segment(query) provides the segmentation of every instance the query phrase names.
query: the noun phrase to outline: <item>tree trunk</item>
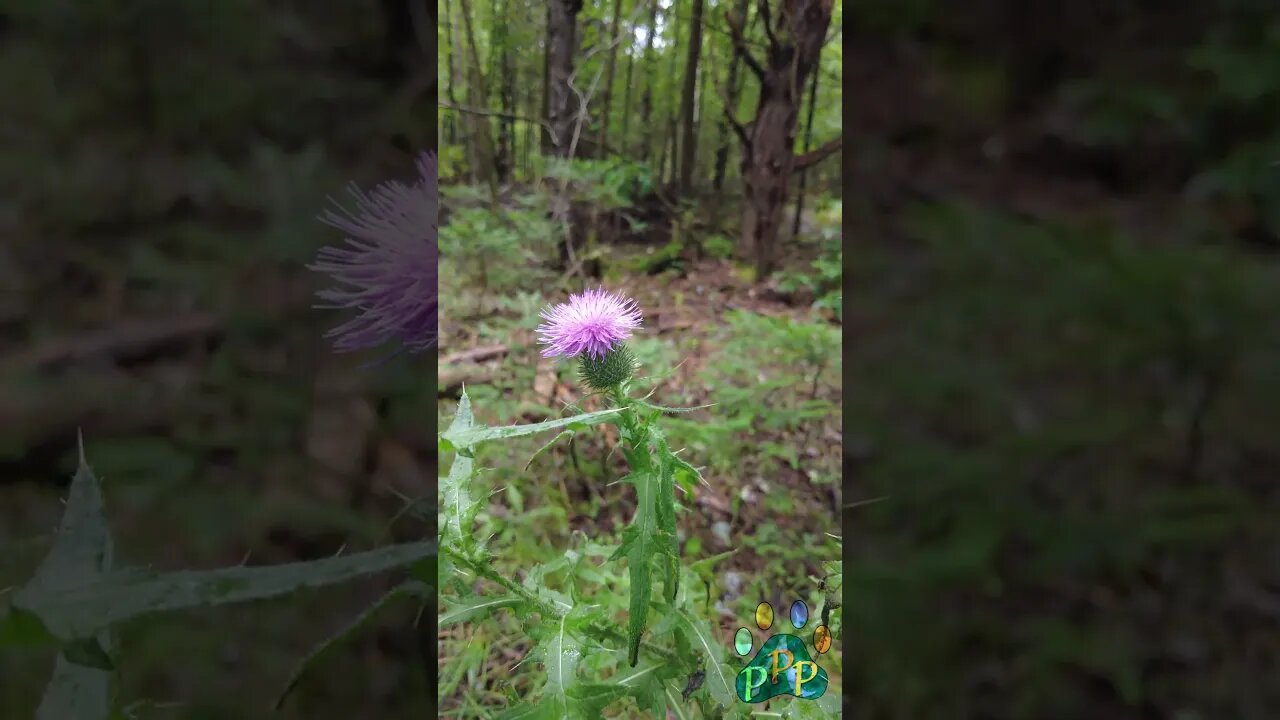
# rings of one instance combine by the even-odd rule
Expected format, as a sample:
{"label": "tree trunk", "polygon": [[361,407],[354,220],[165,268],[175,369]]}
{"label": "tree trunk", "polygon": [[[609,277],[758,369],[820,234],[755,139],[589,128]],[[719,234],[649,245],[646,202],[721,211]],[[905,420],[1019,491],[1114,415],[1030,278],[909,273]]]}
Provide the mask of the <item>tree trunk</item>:
{"label": "tree trunk", "polygon": [[[806,153],[810,150],[820,71],[820,58],[818,63],[815,67],[812,76],[809,95],[809,102],[802,148]],[[808,171],[807,169],[801,169],[796,197],[796,205],[791,237],[797,237],[800,231]]]}
{"label": "tree trunk", "polygon": [[[545,131],[539,133],[537,124],[525,121],[525,135],[522,150],[523,154],[521,164],[527,174],[532,172],[532,158],[536,142],[535,138],[541,135],[545,135]],[[528,82],[526,99],[529,117],[540,117],[539,112],[537,86],[536,82]]]}
{"label": "tree trunk", "polygon": [[[450,3],[446,0],[441,3],[443,15],[443,22],[445,26],[447,46],[439,49],[440,53],[446,56],[446,74],[444,86],[444,92],[452,105],[457,106],[456,87],[455,77],[456,71],[453,57],[450,10]],[[446,114],[445,123],[442,132],[445,145],[462,144],[465,148],[465,142],[458,128],[459,122],[457,111]]]}
{"label": "tree trunk", "polygon": [[697,158],[700,154],[696,151],[701,145],[704,135],[703,131],[705,114],[707,105],[707,94],[708,78],[714,73],[716,60],[713,45],[701,54],[694,106],[694,124],[693,143],[695,150],[694,170],[695,174],[699,171]]}
{"label": "tree trunk", "polygon": [[[548,34],[550,75],[548,122],[552,136],[552,156],[570,161],[574,150],[573,136],[579,113],[579,101],[570,84],[574,71],[574,63],[577,47],[577,15],[583,6],[581,0],[549,0]],[[569,269],[572,255],[570,248],[578,245],[575,241],[581,233],[572,217],[572,206],[562,209],[568,216],[565,231],[560,240],[558,250],[559,268]]]}
{"label": "tree trunk", "polygon": [[[724,185],[724,172],[728,167],[728,143],[730,139],[728,132],[728,121],[727,117],[722,117],[719,123],[719,145],[716,150],[716,168],[712,177],[712,187],[716,192],[717,198]],[[739,87],[737,80],[737,71],[742,60],[731,49],[732,58],[728,62],[728,85],[724,90],[728,96],[728,113],[737,113],[737,91]],[[737,0],[737,17],[745,18],[749,0]]]}
{"label": "tree trunk", "polygon": [[[498,144],[495,161],[498,183],[504,183],[509,181],[515,162],[515,147],[514,116],[516,112],[514,92],[514,76],[515,70],[512,66],[507,29],[507,23],[495,22],[492,29],[490,53],[490,78],[497,74],[498,82],[499,103],[503,114],[498,120]],[[505,18],[509,9],[508,0],[492,0],[492,18]]]}
{"label": "tree trunk", "polygon": [[839,139],[799,159],[793,152],[798,116],[804,82],[816,66],[832,15],[832,0],[788,0],[781,4],[781,13],[769,13],[769,2],[761,0],[762,20],[768,41],[765,61],[761,63],[752,56],[743,36],[741,21],[730,21],[736,51],[759,80],[761,87],[754,119],[745,127],[736,128],[743,142],[742,173],[745,201],[740,251],[744,257],[754,260],[757,281],[763,281],[775,267],[776,246],[791,174],[815,163],[840,147]]}
{"label": "tree trunk", "polygon": [[[618,143],[620,154],[625,155],[627,151],[627,142],[629,138],[629,124],[632,100],[632,84],[634,76],[635,56],[633,50],[627,53],[628,59],[626,77],[624,83],[625,92],[624,99],[621,139]],[[628,42],[626,46],[631,47],[632,43]]]}
{"label": "tree trunk", "polygon": [[[447,61],[449,80],[446,90],[448,98],[454,105],[458,104],[457,92],[459,87],[465,88],[461,70],[456,59],[459,49],[457,26],[457,17],[451,17],[451,2],[444,0],[444,11],[449,48]],[[478,167],[476,146],[472,129],[474,122],[471,117],[458,117],[456,112],[454,115],[466,158],[471,182],[477,182]]]}
{"label": "tree trunk", "polygon": [[696,153],[695,99],[697,86],[698,68],[701,46],[703,0],[693,0],[693,4],[690,25],[690,35],[683,89],[681,110],[683,135],[681,142],[681,154],[679,172],[679,187],[682,194],[688,196],[691,191]]}
{"label": "tree trunk", "polygon": [[[475,169],[477,180],[489,185],[492,197],[497,197],[497,185],[495,155],[489,117],[482,115],[472,115],[473,123],[472,133],[476,150]],[[488,100],[486,85],[472,25],[470,7],[465,0],[459,4],[470,57],[468,65],[471,77],[468,86],[468,94],[472,107],[480,109],[487,108]]]}
{"label": "tree trunk", "polygon": [[[552,2],[548,2],[545,15],[545,23],[546,35],[544,41],[542,96],[541,112],[536,116],[545,120],[550,118],[551,77],[550,73],[551,61],[551,46]],[[554,147],[549,125],[543,127],[541,135],[541,149],[543,154],[550,154]]]}
{"label": "tree trunk", "polygon": [[582,7],[582,0],[549,0],[548,32],[550,76],[548,122],[552,129],[553,155],[563,158],[569,158],[574,127],[579,109],[576,96],[570,86],[570,80],[574,71],[574,62],[577,46],[577,16]]}
{"label": "tree trunk", "polygon": [[[669,186],[675,186],[678,175],[678,128],[678,111],[673,100],[668,110],[668,116],[666,137],[670,140],[668,145],[665,141],[661,149],[662,157],[659,176]],[[678,51],[680,47],[678,6],[680,0],[671,0],[669,24],[671,28],[672,35],[671,46],[668,51],[669,62],[667,73],[668,78],[676,78]],[[668,157],[670,162],[671,178],[667,179],[666,172]]]}
{"label": "tree trunk", "polygon": [[618,48],[620,44],[618,33],[622,8],[622,0],[614,0],[612,16],[608,34],[609,41],[611,45],[607,61],[600,134],[601,158],[608,152],[608,130],[611,116],[612,98],[612,93],[615,77]]}
{"label": "tree trunk", "polygon": [[[659,0],[653,0],[644,54],[646,78],[646,86],[641,99],[642,148],[640,156],[642,161],[647,163],[651,161],[652,130],[651,122],[654,79],[652,55],[655,34],[656,34],[659,9]],[[660,175],[657,181],[661,181]]]}

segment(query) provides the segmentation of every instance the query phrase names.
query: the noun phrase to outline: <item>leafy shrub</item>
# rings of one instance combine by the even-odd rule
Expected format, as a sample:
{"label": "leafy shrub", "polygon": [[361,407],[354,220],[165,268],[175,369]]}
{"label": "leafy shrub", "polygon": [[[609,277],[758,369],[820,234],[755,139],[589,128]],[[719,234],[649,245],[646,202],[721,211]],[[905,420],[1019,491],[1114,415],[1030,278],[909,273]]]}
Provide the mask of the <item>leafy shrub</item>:
{"label": "leafy shrub", "polygon": [[495,208],[483,200],[483,189],[467,186],[454,186],[444,191],[450,220],[440,228],[440,255],[449,258],[458,273],[441,279],[441,283],[456,283],[454,291],[461,293],[464,287],[484,295],[490,288],[532,288],[546,276],[539,263],[554,246],[559,230],[551,220],[546,196],[536,193],[519,195],[507,206]]}

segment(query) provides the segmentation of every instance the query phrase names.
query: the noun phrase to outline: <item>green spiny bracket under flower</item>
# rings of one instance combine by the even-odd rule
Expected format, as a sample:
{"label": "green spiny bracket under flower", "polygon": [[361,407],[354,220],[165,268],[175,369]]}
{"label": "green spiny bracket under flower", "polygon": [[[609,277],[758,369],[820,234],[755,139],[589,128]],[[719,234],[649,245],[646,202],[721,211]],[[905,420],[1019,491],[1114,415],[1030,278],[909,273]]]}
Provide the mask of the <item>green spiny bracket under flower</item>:
{"label": "green spiny bracket under flower", "polygon": [[585,353],[579,357],[579,373],[584,384],[596,391],[607,391],[629,381],[633,376],[637,366],[637,361],[633,352],[624,344],[620,343],[599,358]]}

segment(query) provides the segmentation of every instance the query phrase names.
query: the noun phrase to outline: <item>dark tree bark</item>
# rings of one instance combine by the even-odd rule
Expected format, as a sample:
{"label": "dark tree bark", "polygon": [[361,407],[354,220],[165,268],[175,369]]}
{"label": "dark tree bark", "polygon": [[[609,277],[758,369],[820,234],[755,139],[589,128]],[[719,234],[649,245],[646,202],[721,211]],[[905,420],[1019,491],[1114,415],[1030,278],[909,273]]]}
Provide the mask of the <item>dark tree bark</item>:
{"label": "dark tree bark", "polygon": [[[465,89],[461,70],[456,59],[460,51],[460,45],[458,41],[457,18],[451,11],[451,2],[444,0],[444,12],[449,48],[447,63],[449,80],[446,90],[450,102],[456,106],[458,102],[457,95],[459,86]],[[454,118],[467,158],[472,183],[478,181],[478,157],[474,136],[474,119],[467,117],[458,118],[455,112]]]}
{"label": "dark tree bark", "polygon": [[[699,69],[694,107],[694,124],[695,128],[693,142],[696,149],[700,149],[703,136],[702,129],[706,110],[708,78],[714,73],[716,60],[713,45],[700,53]],[[706,157],[695,151],[694,172],[698,173],[698,165],[706,162],[698,163],[697,156]]]}
{"label": "dark tree bark", "polygon": [[[810,149],[815,111],[820,70],[820,61],[812,74],[809,96],[809,103],[802,149],[807,153]],[[808,172],[808,169],[801,169],[796,197],[796,205],[792,231],[792,237],[798,236],[800,231]]]}
{"label": "dark tree bark", "polygon": [[[665,136],[670,142],[664,142],[660,149],[661,157],[658,177],[673,187],[678,176],[678,114],[673,102],[668,109],[667,131]],[[680,46],[678,5],[680,0],[671,0],[669,25],[672,31],[672,43],[669,52],[669,62],[667,72],[667,77],[672,78],[676,77],[678,51]],[[668,181],[666,172],[669,160],[671,172]]]}
{"label": "dark tree bark", "polygon": [[774,268],[777,241],[791,174],[814,164],[840,148],[839,139],[798,157],[793,152],[802,90],[809,73],[815,70],[832,14],[832,0],[782,0],[775,18],[769,0],[759,0],[760,17],[767,39],[764,62],[753,56],[746,42],[741,18],[729,17],[729,26],[736,52],[761,85],[754,119],[745,126],[733,118],[729,118],[743,146],[741,167],[745,200],[740,252],[754,261],[757,281],[763,281]]}
{"label": "dark tree bark", "polygon": [[570,86],[577,46],[577,16],[582,8],[582,0],[549,0],[548,34],[550,75],[548,121],[552,131],[552,155],[563,158],[569,157],[574,125],[579,111],[577,98]]}
{"label": "dark tree bark", "polygon": [[[445,94],[452,105],[457,106],[458,102],[456,96],[455,67],[451,32],[450,3],[446,0],[440,4],[443,12],[443,22],[446,27],[447,46],[439,48],[439,53],[446,57],[446,75],[444,85]],[[450,113],[445,116],[442,130],[445,145],[465,144],[458,129],[459,120],[457,113]]]}
{"label": "dark tree bark", "polygon": [[641,100],[642,145],[640,157],[645,163],[651,159],[652,133],[651,127],[653,90],[654,81],[652,56],[654,37],[656,33],[659,9],[659,3],[655,0],[652,4],[644,54],[646,85]]}
{"label": "dark tree bark", "polygon": [[[628,59],[626,77],[624,83],[625,92],[624,97],[621,137],[618,146],[621,154],[625,154],[627,150],[627,142],[629,138],[629,130],[632,99],[632,85],[634,77],[635,57],[634,52],[627,52]],[[633,44],[629,42],[625,44],[629,47]]]}
{"label": "dark tree bark", "polygon": [[683,136],[681,142],[681,154],[679,172],[679,186],[681,193],[687,196],[691,190],[696,158],[696,137],[695,100],[697,87],[698,69],[701,47],[703,0],[693,0],[690,24],[690,32],[681,108]]}
{"label": "dark tree bark", "polygon": [[[544,41],[541,111],[537,116],[544,119],[549,119],[550,115],[551,79],[550,69],[551,65],[551,48],[550,37],[552,17],[552,2],[548,2],[545,15],[545,25],[546,33]],[[541,149],[543,154],[550,154],[554,147],[550,126],[544,125],[541,135]]]}
{"label": "dark tree bark", "polygon": [[600,134],[600,143],[602,157],[608,150],[608,134],[612,104],[612,94],[615,78],[618,48],[620,44],[618,33],[622,4],[621,0],[614,0],[608,35],[611,46],[607,61]]}
{"label": "dark tree bark", "polygon": [[[473,126],[472,133],[475,146],[477,179],[490,187],[491,195],[496,198],[497,194],[497,166],[489,116],[472,115]],[[470,71],[468,86],[468,95],[471,106],[475,108],[488,108],[488,93],[474,32],[469,2],[462,0],[459,7],[469,55],[468,67]]]}
{"label": "dark tree bark", "polygon": [[[728,132],[728,117],[722,117],[719,123],[719,145],[716,150],[716,168],[712,177],[712,184],[717,196],[724,186],[724,172],[728,167],[728,143],[730,143],[730,132]],[[737,74],[741,60],[737,54],[731,52],[732,57],[728,63],[728,84],[724,91],[727,96],[728,108],[728,113],[737,113],[737,89],[740,85],[737,81]],[[737,0],[736,16],[740,18],[745,18],[749,0]]]}
{"label": "dark tree bark", "polygon": [[[521,163],[526,172],[530,172],[532,168],[532,158],[538,137],[545,136],[545,131],[539,132],[537,124],[532,122],[525,122],[525,129]],[[544,117],[539,112],[539,100],[536,82],[528,82],[527,87],[526,101],[528,110],[528,117]]]}
{"label": "dark tree bark", "polygon": [[[573,137],[580,110],[580,101],[570,84],[574,73],[574,65],[578,42],[577,31],[577,16],[582,8],[582,0],[548,0],[549,9],[547,35],[549,54],[549,105],[547,121],[552,137],[552,156],[568,160],[572,158],[574,147]],[[559,269],[569,269],[571,256],[570,246],[580,246],[577,241],[581,234],[579,223],[573,221],[571,208],[564,211],[570,214],[565,235],[559,240]]]}
{"label": "dark tree bark", "polygon": [[[515,70],[511,63],[510,43],[508,39],[506,23],[495,23],[492,32],[490,55],[490,77],[497,76],[499,101],[503,116],[498,119],[498,145],[495,157],[495,164],[499,183],[504,183],[509,180],[515,163],[516,141],[514,125],[514,117],[516,113],[514,83]],[[509,9],[508,0],[494,0],[492,4],[492,17],[499,18],[505,17]]]}

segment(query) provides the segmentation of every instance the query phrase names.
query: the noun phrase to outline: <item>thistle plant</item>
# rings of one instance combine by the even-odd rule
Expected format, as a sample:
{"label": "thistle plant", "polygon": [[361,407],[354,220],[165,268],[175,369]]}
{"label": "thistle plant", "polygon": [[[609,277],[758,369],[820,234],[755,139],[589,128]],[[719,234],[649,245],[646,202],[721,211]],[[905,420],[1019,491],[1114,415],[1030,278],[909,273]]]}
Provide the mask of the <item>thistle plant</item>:
{"label": "thistle plant", "polygon": [[636,368],[635,356],[624,343],[641,323],[641,315],[633,300],[599,289],[572,296],[568,303],[555,306],[542,314],[546,321],[539,329],[541,341],[547,346],[543,356],[561,356],[578,360],[580,376],[587,387],[607,395],[618,412],[611,421],[617,425],[631,473],[623,479],[636,487],[637,512],[612,560],[625,556],[629,563],[631,593],[628,646],[630,664],[635,667],[640,639],[644,632],[651,591],[651,562],[656,556],[663,572],[667,599],[674,600],[679,586],[679,547],[675,524],[674,480],[677,469],[698,476],[697,469],[674,455],[654,421],[659,408],[629,397],[629,385]]}
{"label": "thistle plant", "polygon": [[[441,629],[463,621],[478,622],[497,612],[512,611],[534,644],[526,657],[543,665],[547,681],[535,692],[512,696],[503,718],[600,718],[609,707],[629,696],[651,718],[690,717],[734,717],[748,714],[752,707],[736,699],[734,684],[738,668],[729,663],[725,642],[706,619],[712,587],[705,571],[732,552],[686,565],[681,560],[677,528],[677,486],[690,493],[702,478],[697,468],[673,452],[657,421],[665,414],[695,410],[661,407],[633,394],[638,362],[626,343],[643,323],[637,303],[617,293],[593,288],[544,310],[538,333],[544,356],[575,362],[584,391],[607,399],[609,408],[529,425],[486,427],[477,424],[465,389],[450,427],[441,434],[440,450],[456,453],[451,470],[441,481],[440,549]],[[495,569],[487,538],[478,537],[479,517],[487,493],[477,493],[470,485],[477,473],[477,447],[487,442],[555,430],[561,431],[534,456],[559,440],[602,424],[615,425],[629,472],[620,480],[634,487],[636,510],[616,547],[589,540],[567,551],[563,558],[528,568],[522,582]],[[779,717],[829,717],[836,713],[834,696],[821,702],[791,703],[778,712]],[[624,576],[615,569],[626,563],[625,623],[607,601]],[[567,592],[546,579],[561,569],[567,572]],[[498,587],[496,594],[477,594],[477,577]]]}

